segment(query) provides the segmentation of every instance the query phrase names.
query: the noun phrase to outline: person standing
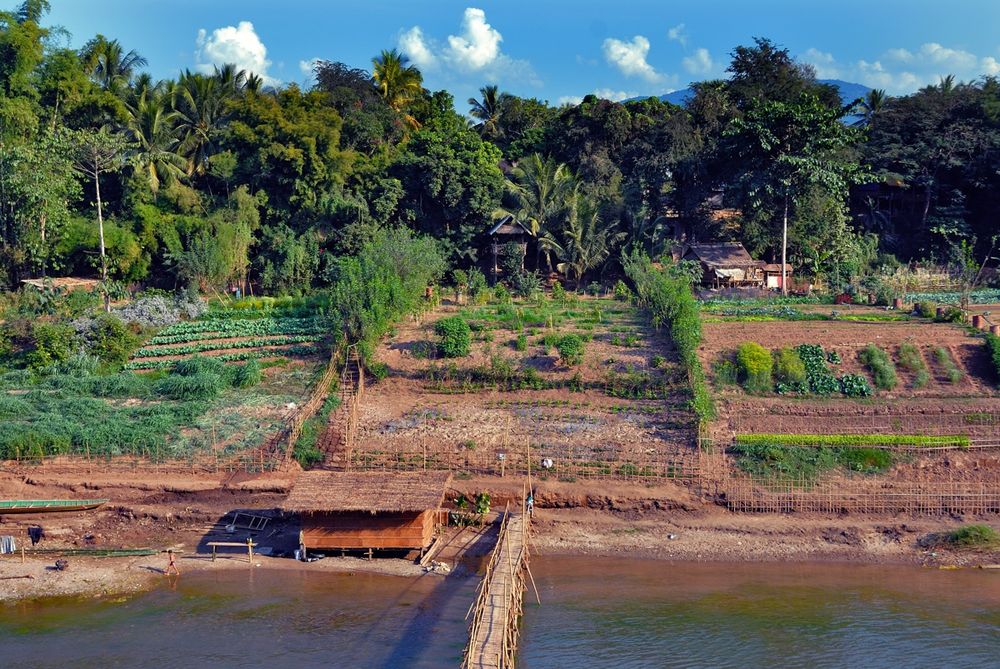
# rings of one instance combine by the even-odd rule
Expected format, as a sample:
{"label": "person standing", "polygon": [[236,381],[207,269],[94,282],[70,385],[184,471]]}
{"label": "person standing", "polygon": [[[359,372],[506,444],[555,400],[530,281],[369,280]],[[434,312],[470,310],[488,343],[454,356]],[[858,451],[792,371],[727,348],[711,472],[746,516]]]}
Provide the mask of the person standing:
{"label": "person standing", "polygon": [[175,556],[172,549],[168,549],[167,553],[168,557],[168,565],[164,573],[166,576],[172,572],[176,575],[180,575],[179,569],[177,568],[175,560]]}
{"label": "person standing", "polygon": [[526,499],[526,509],[530,520],[533,516],[533,506],[534,502],[533,498],[533,494],[530,490]]}

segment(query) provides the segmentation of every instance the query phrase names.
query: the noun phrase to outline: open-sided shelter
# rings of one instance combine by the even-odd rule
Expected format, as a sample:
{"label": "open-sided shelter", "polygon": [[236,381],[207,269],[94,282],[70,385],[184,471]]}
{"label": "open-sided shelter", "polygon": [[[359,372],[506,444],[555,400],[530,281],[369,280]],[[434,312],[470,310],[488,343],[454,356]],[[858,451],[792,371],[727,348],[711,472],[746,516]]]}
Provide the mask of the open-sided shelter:
{"label": "open-sided shelter", "polygon": [[440,515],[439,511],[452,476],[447,472],[348,472],[308,471],[299,476],[283,506],[284,510],[299,514],[301,518],[300,543],[305,550],[424,549],[431,544]]}
{"label": "open-sided shelter", "polygon": [[702,284],[716,288],[737,287],[763,287],[765,262],[753,259],[743,246],[737,242],[726,242],[724,243],[712,243],[692,244],[687,247],[682,257],[686,260],[697,261],[703,269]]}

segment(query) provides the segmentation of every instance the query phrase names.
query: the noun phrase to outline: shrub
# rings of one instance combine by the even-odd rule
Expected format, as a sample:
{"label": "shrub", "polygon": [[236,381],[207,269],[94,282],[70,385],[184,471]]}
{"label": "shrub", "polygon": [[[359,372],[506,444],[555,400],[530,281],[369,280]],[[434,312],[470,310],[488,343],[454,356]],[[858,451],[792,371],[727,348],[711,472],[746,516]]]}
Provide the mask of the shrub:
{"label": "shrub", "polygon": [[166,398],[178,400],[205,400],[214,398],[222,391],[224,383],[221,376],[207,372],[200,372],[190,375],[173,374],[157,382],[154,387],[154,391],[159,395]]}
{"label": "shrub", "polygon": [[927,301],[920,301],[915,306],[915,310],[918,315],[925,318],[934,318],[936,314],[936,309],[934,303]]}
{"label": "shrub", "polygon": [[990,548],[1000,545],[1000,533],[991,527],[983,524],[964,525],[946,534],[945,539],[948,544],[961,548]]}
{"label": "shrub", "polygon": [[514,350],[523,352],[527,350],[527,346],[528,340],[527,334],[522,333],[518,335],[514,342]]}
{"label": "shrub", "polygon": [[95,318],[90,332],[86,335],[89,351],[103,362],[114,365],[121,365],[125,363],[134,349],[139,345],[139,338],[127,328],[124,322],[111,314],[103,313]]}
{"label": "shrub", "polygon": [[438,344],[439,353],[444,357],[452,358],[469,356],[471,348],[471,330],[467,321],[459,315],[438,320],[435,326],[435,333],[441,338]]}
{"label": "shrub", "polygon": [[582,361],[584,350],[584,343],[581,337],[575,334],[567,334],[558,338],[555,343],[555,347],[559,354],[561,362],[569,366],[574,366],[578,364]]}
{"label": "shrub", "polygon": [[746,389],[751,392],[766,392],[772,389],[772,380],[773,360],[770,351],[755,342],[744,342],[738,347],[736,355],[736,364],[739,371],[740,379]]}
{"label": "shrub", "polygon": [[372,376],[375,381],[380,381],[388,377],[389,371],[389,367],[385,362],[379,361],[371,361],[366,363],[366,371]]}
{"label": "shrub", "polygon": [[859,355],[861,361],[873,375],[875,386],[883,390],[892,390],[898,382],[895,365],[884,350],[872,344],[870,344],[863,349]]}
{"label": "shrub", "polygon": [[934,320],[937,322],[951,322],[955,323],[962,322],[964,318],[964,312],[959,308],[952,306],[947,306],[941,317],[935,316]]}
{"label": "shrub", "polygon": [[551,296],[554,301],[561,302],[566,299],[566,292],[563,286],[559,281],[555,281],[552,285],[552,294]]}
{"label": "shrub", "polygon": [[633,293],[626,284],[622,280],[618,280],[615,284],[613,290],[615,299],[621,301],[629,301],[633,298]]}
{"label": "shrub", "polygon": [[512,281],[514,292],[517,296],[530,299],[540,293],[542,286],[541,280],[537,274],[533,272],[520,272],[512,277]]}
{"label": "shrub", "polygon": [[588,284],[587,289],[587,293],[595,297],[599,296],[602,290],[602,286],[599,282],[593,281]]}
{"label": "shrub", "polygon": [[807,377],[805,365],[796,350],[789,348],[782,348],[777,351],[774,360],[774,375],[777,382],[785,384],[791,387],[796,387],[807,388]]}
{"label": "shrub", "polygon": [[33,325],[31,333],[35,348],[27,355],[29,367],[39,369],[66,360],[72,354],[75,341],[75,330],[70,326],[65,324],[40,322]]}
{"label": "shrub", "polygon": [[665,357],[657,354],[658,355],[653,355],[650,361],[650,367],[655,369],[662,368],[666,361]]}
{"label": "shrub", "polygon": [[470,294],[475,295],[488,290],[488,284],[485,276],[482,271],[474,267],[467,272],[468,280],[468,290]]}

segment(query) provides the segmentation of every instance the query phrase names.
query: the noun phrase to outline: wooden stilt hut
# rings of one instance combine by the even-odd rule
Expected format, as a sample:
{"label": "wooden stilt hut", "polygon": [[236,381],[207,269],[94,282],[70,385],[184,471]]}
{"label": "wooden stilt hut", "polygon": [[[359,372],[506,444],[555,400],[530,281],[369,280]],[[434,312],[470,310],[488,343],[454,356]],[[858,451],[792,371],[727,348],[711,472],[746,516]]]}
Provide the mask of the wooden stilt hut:
{"label": "wooden stilt hut", "polygon": [[426,549],[431,543],[441,514],[440,510],[451,476],[449,472],[357,472],[309,471],[300,475],[283,506],[284,510],[299,514],[301,518],[300,544],[304,550]]}

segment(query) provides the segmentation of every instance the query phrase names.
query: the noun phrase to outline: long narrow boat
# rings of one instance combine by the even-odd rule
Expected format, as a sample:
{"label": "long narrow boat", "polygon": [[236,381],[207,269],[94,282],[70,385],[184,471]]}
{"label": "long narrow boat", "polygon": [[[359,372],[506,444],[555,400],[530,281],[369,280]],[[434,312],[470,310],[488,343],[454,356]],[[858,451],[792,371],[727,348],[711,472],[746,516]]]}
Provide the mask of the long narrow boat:
{"label": "long narrow boat", "polygon": [[97,508],[109,501],[108,499],[86,499],[84,500],[0,500],[0,514],[17,514],[58,512],[79,511]]}

